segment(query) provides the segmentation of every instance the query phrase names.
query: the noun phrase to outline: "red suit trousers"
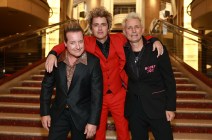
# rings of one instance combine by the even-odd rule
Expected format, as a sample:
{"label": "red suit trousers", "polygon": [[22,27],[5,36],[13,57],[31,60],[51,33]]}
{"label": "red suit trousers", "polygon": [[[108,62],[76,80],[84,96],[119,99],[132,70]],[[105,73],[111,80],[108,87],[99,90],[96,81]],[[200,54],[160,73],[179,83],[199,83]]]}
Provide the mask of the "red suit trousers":
{"label": "red suit trousers", "polygon": [[105,94],[103,97],[102,111],[101,113],[100,124],[98,128],[96,133],[95,140],[105,140],[106,138],[106,134],[107,120],[109,111],[111,112],[115,125],[116,129],[117,137],[118,140],[130,140],[130,138],[128,126],[128,121],[125,119],[124,114],[124,107],[126,92],[124,88],[120,88],[122,89],[117,93]]}

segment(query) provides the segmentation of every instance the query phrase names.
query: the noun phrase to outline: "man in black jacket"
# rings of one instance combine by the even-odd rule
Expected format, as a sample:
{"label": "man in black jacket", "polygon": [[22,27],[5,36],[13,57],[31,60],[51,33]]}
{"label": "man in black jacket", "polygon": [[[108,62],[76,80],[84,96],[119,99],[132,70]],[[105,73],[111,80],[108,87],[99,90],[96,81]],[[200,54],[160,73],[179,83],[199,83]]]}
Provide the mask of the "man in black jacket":
{"label": "man in black jacket", "polygon": [[[93,55],[89,53],[84,51],[84,46],[83,31],[79,25],[75,20],[65,25],[64,34],[65,44],[66,48],[64,52],[59,56],[58,61],[58,67],[54,69],[52,73],[45,73],[45,76],[42,82],[42,86],[40,98],[40,109],[41,119],[43,127],[47,129],[49,132],[48,140],[66,140],[69,132],[71,131],[71,140],[84,140],[88,138],[92,138],[96,132],[97,126],[99,123],[102,104],[102,95],[103,90],[102,79],[102,74],[100,66],[100,62],[98,58]],[[52,103],[51,102],[52,93],[54,88],[54,85],[56,85],[56,94],[54,99]]]}
{"label": "man in black jacket", "polygon": [[151,51],[153,44],[142,36],[144,29],[139,16],[135,13],[130,13],[123,22],[123,32],[127,38],[128,42],[125,47],[126,62],[125,69],[128,76],[128,87],[125,104],[125,117],[128,119],[132,137],[132,140],[149,140],[148,132],[149,128],[150,128],[156,140],[173,140],[173,136],[170,124],[170,121],[174,119],[175,115],[174,111],[176,110],[176,85],[175,80],[170,61],[168,53],[164,45],[164,53],[159,58],[155,52]]}

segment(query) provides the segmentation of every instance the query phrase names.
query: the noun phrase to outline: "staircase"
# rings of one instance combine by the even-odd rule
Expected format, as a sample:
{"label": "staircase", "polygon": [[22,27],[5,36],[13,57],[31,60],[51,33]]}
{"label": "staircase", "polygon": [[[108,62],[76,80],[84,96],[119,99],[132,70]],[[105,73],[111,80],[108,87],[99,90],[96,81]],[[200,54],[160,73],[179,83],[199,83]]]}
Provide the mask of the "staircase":
{"label": "staircase", "polygon": [[[38,72],[31,75],[28,79],[18,82],[16,86],[11,87],[9,93],[0,93],[0,140],[46,140],[48,133],[45,129],[43,129],[40,121],[39,110],[39,98],[41,83],[44,73],[43,66]],[[194,83],[175,67],[173,67],[177,85],[177,106],[176,117],[172,124],[174,135],[174,140],[212,140],[212,100],[208,99],[207,98],[208,93],[206,92]],[[111,117],[109,117],[107,127],[107,140],[115,140],[116,138],[115,128],[113,120]],[[154,138],[151,135],[151,140]]]}

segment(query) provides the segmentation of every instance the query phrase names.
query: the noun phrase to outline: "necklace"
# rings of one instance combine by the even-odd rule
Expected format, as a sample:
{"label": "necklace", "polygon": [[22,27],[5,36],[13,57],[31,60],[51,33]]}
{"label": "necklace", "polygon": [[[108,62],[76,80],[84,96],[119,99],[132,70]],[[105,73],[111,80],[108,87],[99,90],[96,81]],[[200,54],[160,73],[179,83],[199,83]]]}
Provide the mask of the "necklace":
{"label": "necklace", "polygon": [[134,52],[135,57],[134,62],[137,63],[139,59],[139,57],[138,57],[141,51],[137,54],[137,57],[136,54],[138,52]]}
{"label": "necklace", "polygon": [[143,47],[140,52],[134,52],[135,59],[134,60],[135,64],[139,61],[139,57],[140,59],[144,52],[144,47]]}

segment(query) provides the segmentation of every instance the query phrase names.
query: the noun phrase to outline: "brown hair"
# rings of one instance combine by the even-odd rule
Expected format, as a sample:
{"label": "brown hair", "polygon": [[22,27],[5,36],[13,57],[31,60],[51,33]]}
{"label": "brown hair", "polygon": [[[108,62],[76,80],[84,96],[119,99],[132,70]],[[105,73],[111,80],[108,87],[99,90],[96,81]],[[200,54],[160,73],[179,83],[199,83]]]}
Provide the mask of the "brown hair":
{"label": "brown hair", "polygon": [[89,12],[87,19],[89,24],[90,29],[92,29],[92,24],[93,18],[100,17],[105,17],[107,21],[108,25],[108,29],[110,29],[112,25],[112,17],[111,13],[107,11],[104,7],[99,7],[95,8]]}
{"label": "brown hair", "polygon": [[78,31],[82,32],[82,35],[84,33],[83,29],[82,29],[77,20],[74,19],[70,20],[70,22],[64,24],[64,39],[66,43],[68,39],[67,40],[66,34],[69,32],[78,32]]}

